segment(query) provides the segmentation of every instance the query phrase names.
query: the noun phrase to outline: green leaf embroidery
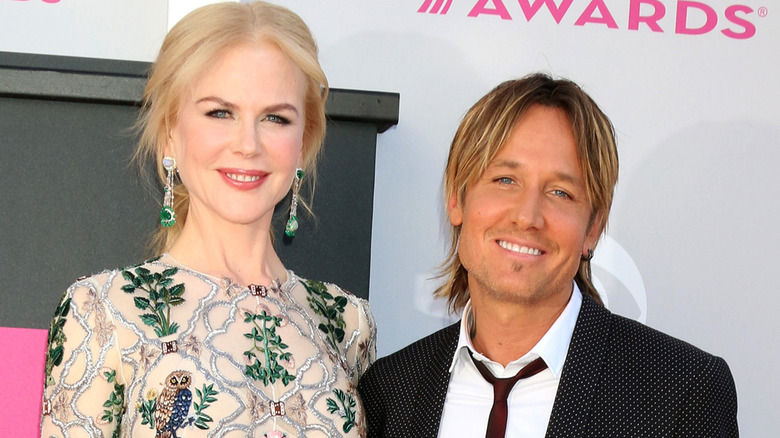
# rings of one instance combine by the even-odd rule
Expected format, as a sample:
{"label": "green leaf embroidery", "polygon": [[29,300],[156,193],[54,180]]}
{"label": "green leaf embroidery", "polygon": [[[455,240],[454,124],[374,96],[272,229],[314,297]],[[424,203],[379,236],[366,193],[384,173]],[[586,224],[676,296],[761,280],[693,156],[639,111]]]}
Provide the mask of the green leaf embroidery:
{"label": "green leaf embroidery", "polygon": [[134,301],[135,305],[138,309],[145,310],[150,307],[150,302],[148,299],[141,297],[134,297]]}
{"label": "green leaf embroidery", "polygon": [[121,429],[121,425],[122,417],[125,411],[124,395],[125,385],[120,385],[116,380],[116,370],[112,370],[108,372],[104,372],[104,376],[108,382],[114,384],[113,391],[102,405],[105,408],[101,417],[102,420],[108,422],[112,422],[116,419],[116,426],[112,435],[114,437],[118,437]]}
{"label": "green leaf embroidery", "polygon": [[137,411],[141,413],[141,425],[149,424],[151,429],[155,429],[154,413],[156,409],[156,398],[151,398],[151,399],[139,401],[136,406]]}
{"label": "green leaf embroidery", "polygon": [[162,276],[165,277],[170,277],[174,275],[177,272],[177,268],[176,267],[172,267],[163,271]]}
{"label": "green leaf embroidery", "polygon": [[67,321],[67,316],[69,312],[71,303],[71,298],[66,298],[63,294],[63,298],[56,309],[49,329],[47,343],[47,350],[45,368],[45,387],[53,385],[54,381],[52,374],[53,368],[60,365],[64,357],[64,349],[63,345],[67,338],[64,333],[64,327]]}
{"label": "green leaf embroidery", "polygon": [[282,321],[280,317],[269,315],[264,309],[259,315],[244,311],[244,322],[254,324],[249,334],[245,332],[244,337],[252,340],[252,347],[243,354],[250,360],[254,359],[254,362],[246,367],[244,374],[256,380],[262,380],[265,386],[280,379],[285,386],[290,382],[295,380],[295,376],[290,374],[283,366],[279,364],[277,360],[288,360],[291,356],[289,352],[283,352],[289,347],[281,341],[281,337],[276,334],[276,327],[280,326]]}
{"label": "green leaf embroidery", "polygon": [[317,326],[325,334],[328,344],[339,353],[339,344],[343,341],[345,334],[344,329],[346,325],[343,316],[348,301],[346,297],[340,296],[335,298],[327,291],[327,287],[321,282],[315,281],[301,281],[309,294],[307,301],[316,314],[326,319]]}
{"label": "green leaf embroidery", "polygon": [[217,400],[215,396],[219,393],[213,389],[214,384],[208,385],[203,384],[202,391],[196,388],[196,394],[201,402],[193,404],[195,411],[195,426],[202,430],[209,429],[208,423],[213,421],[212,417],[208,415],[204,412],[211,404]]}
{"label": "green leaf embroidery", "polygon": [[143,323],[153,328],[158,337],[163,337],[176,333],[179,327],[177,323],[172,323],[170,319],[171,308],[182,304],[186,301],[181,297],[185,291],[184,283],[173,285],[173,277],[178,271],[177,267],[166,268],[162,273],[153,273],[145,267],[137,266],[132,273],[129,269],[122,272],[122,276],[128,283],[121,288],[125,293],[146,292],[148,297],[134,297],[134,305],[140,310],[153,312],[141,314],[140,318]]}
{"label": "green leaf embroidery", "polygon": [[336,396],[337,400],[330,398],[326,399],[326,404],[329,414],[338,413],[341,418],[345,420],[342,429],[345,433],[349,432],[355,425],[356,400],[351,395],[339,389],[334,389],[333,391]]}

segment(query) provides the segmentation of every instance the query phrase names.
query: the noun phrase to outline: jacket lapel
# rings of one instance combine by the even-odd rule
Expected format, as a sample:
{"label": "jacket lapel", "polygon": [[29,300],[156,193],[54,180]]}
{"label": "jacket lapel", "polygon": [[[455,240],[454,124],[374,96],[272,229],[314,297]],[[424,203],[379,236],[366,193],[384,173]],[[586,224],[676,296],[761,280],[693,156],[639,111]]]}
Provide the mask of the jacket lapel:
{"label": "jacket lapel", "polygon": [[[413,364],[410,372],[414,372],[414,366],[420,366],[421,374],[416,396],[414,397],[413,418],[408,436],[436,438],[439,427],[450,376],[449,370],[457,344],[460,327],[460,323],[458,322],[435,334],[431,343],[434,347],[426,363]],[[431,434],[425,435],[426,430]]]}
{"label": "jacket lapel", "polygon": [[587,426],[590,419],[593,400],[600,384],[600,373],[608,347],[610,332],[610,312],[588,297],[583,295],[583,303],[573,333],[562,372],[561,379],[554,403],[546,435],[547,438],[572,437],[587,437]]}

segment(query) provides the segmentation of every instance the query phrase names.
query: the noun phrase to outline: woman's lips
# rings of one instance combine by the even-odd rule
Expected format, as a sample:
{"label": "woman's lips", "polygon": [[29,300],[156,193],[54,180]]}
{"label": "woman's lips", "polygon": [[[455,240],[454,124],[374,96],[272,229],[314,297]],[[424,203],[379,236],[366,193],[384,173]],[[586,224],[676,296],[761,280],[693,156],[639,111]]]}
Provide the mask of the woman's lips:
{"label": "woman's lips", "polygon": [[231,169],[220,169],[219,171],[222,175],[224,180],[230,185],[241,190],[251,190],[261,186],[269,174],[265,172],[257,170]]}

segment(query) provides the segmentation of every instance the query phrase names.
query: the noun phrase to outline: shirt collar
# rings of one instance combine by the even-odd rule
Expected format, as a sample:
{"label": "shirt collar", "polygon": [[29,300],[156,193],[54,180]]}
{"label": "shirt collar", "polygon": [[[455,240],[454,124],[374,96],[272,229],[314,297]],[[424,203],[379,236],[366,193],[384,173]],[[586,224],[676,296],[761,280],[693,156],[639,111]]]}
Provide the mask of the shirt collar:
{"label": "shirt collar", "polygon": [[551,327],[534,347],[525,355],[509,363],[506,368],[497,363],[490,360],[475,350],[470,337],[468,320],[472,310],[470,299],[466,304],[462,312],[459,337],[457,347],[449,370],[451,374],[460,361],[470,361],[469,355],[473,353],[475,358],[482,361],[500,378],[504,374],[512,375],[536,358],[541,356],[556,378],[560,378],[565,359],[582,302],[582,295],[577,285],[573,281],[573,291],[568,303]]}

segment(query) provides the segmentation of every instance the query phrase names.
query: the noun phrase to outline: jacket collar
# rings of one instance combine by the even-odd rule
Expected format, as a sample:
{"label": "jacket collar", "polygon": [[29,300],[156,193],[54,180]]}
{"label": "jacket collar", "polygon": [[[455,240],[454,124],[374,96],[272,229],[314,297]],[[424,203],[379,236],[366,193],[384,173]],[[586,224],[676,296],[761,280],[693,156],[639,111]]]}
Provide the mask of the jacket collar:
{"label": "jacket collar", "polygon": [[581,437],[586,435],[587,426],[591,416],[593,401],[600,382],[601,371],[607,351],[610,334],[610,312],[583,293],[583,301],[566,358],[547,431],[546,437]]}
{"label": "jacket collar", "polygon": [[[460,323],[456,323],[433,335],[439,339],[434,339],[432,343],[435,347],[431,353],[426,363],[422,364],[422,374],[420,378],[416,396],[414,398],[414,406],[411,432],[426,430],[438,431],[450,376],[449,369],[457,344]],[[431,429],[430,424],[437,426]],[[435,434],[430,438],[437,438]]]}

